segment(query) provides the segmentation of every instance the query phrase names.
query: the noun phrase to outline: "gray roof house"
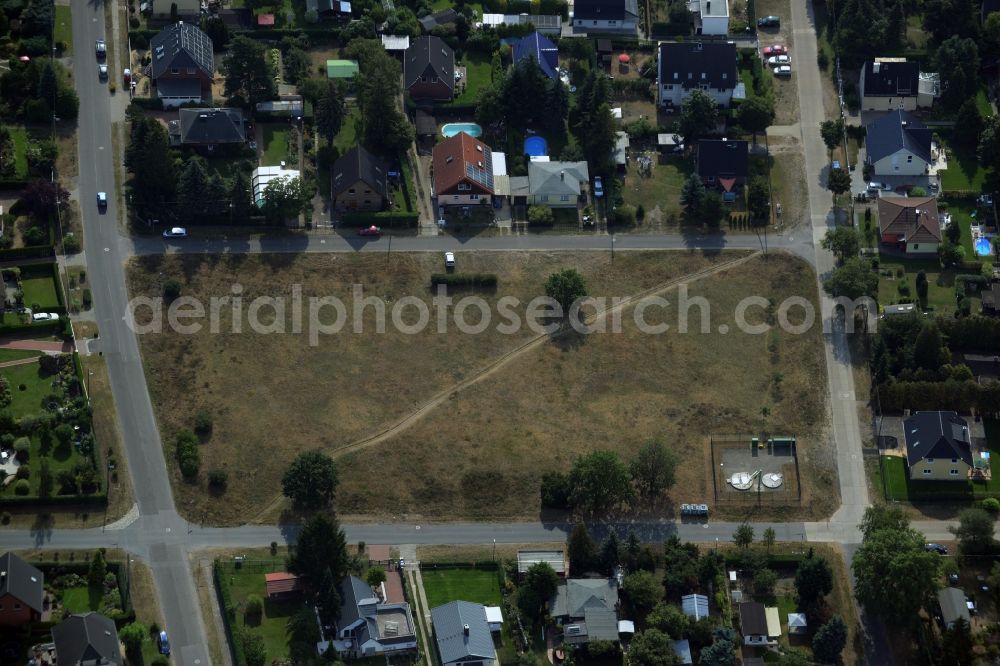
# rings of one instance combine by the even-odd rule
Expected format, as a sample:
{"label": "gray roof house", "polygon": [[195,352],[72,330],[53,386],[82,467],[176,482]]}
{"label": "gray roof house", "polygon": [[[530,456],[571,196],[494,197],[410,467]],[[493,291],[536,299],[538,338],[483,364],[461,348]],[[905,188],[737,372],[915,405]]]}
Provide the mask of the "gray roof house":
{"label": "gray roof house", "polygon": [[0,626],[21,626],[39,619],[43,610],[44,578],[42,572],[15,554],[9,552],[0,557]]}
{"label": "gray roof house", "polygon": [[166,27],[150,40],[151,74],[159,98],[163,100],[164,106],[177,106],[183,103],[212,97],[210,90],[214,74],[213,44],[210,38],[195,25],[182,21]]}
{"label": "gray roof house", "polygon": [[359,658],[401,653],[416,650],[417,644],[413,619],[408,603],[383,603],[366,582],[353,575],[345,578],[340,582],[341,611],[333,646],[343,658]]}
{"label": "gray roof house", "polygon": [[895,110],[867,125],[865,145],[866,149],[866,162],[873,165],[875,174],[881,176],[899,175],[903,176],[924,174],[932,159],[931,149],[932,137],[932,130],[928,128],[912,114],[905,111]]}
{"label": "gray roof house", "polygon": [[124,662],[115,625],[113,621],[95,611],[84,614],[72,615],[51,629],[59,665],[73,666],[91,664],[99,664],[103,666],[121,666]]}
{"label": "gray roof house", "polygon": [[744,639],[744,645],[753,646],[767,645],[769,638],[764,605],[758,602],[743,602],[738,605],[741,633]]}
{"label": "gray roof house", "polygon": [[555,618],[579,619],[584,617],[585,608],[591,607],[616,608],[619,600],[618,587],[614,579],[598,578],[600,579],[568,579],[559,585],[555,595],[550,602],[550,613]]}
{"label": "gray roof house", "polygon": [[575,207],[589,180],[589,170],[586,162],[539,162],[531,161],[528,166],[529,203],[547,205],[551,207]]}
{"label": "gray roof house", "polygon": [[[907,463],[912,479],[965,481],[974,462],[972,447],[972,438],[968,423],[955,412],[933,411],[920,411],[903,420],[903,426]],[[951,473],[954,468],[958,473]],[[948,469],[947,475],[944,469]]]}
{"label": "gray roof house", "polygon": [[356,146],[339,158],[331,167],[331,196],[338,210],[358,209],[367,210],[380,210],[384,205],[388,192],[386,167],[382,161],[361,146]]}
{"label": "gray roof house", "polygon": [[431,617],[440,666],[464,664],[480,666],[493,666],[497,660],[491,631],[487,621],[485,607],[480,604],[463,601],[454,601],[431,610]]}
{"label": "gray roof house", "polygon": [[962,590],[954,587],[947,587],[938,591],[937,597],[943,620],[949,629],[957,620],[962,619],[966,622],[970,622],[970,615],[966,601],[966,596]]}
{"label": "gray roof house", "polygon": [[239,108],[180,108],[178,120],[168,122],[168,131],[171,145],[205,145],[238,144],[245,143],[246,137],[243,114]]}

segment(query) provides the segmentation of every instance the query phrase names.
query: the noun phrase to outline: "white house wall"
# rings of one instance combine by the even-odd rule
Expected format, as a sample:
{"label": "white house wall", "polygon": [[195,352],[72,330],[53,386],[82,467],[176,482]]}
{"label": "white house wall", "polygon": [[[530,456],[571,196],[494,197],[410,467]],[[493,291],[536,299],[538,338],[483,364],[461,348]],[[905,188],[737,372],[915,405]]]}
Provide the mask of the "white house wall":
{"label": "white house wall", "polygon": [[[912,176],[924,174],[927,167],[927,163],[909,151],[902,149],[892,155],[882,158],[874,163],[874,172],[876,176]],[[908,162],[908,158],[913,160]]]}

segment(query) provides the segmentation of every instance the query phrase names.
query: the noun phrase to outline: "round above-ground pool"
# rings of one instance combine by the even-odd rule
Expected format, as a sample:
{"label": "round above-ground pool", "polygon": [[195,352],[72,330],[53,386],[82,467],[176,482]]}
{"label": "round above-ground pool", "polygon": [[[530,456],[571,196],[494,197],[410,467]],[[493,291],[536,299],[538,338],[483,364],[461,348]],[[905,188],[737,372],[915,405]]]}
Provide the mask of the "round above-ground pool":
{"label": "round above-ground pool", "polygon": [[450,138],[458,134],[463,132],[474,138],[480,137],[482,133],[481,127],[475,123],[449,123],[442,126],[441,133],[446,138]]}
{"label": "round above-ground pool", "polygon": [[547,145],[546,140],[542,137],[537,135],[527,136],[524,142],[524,153],[530,157],[547,156]]}
{"label": "round above-ground pool", "polygon": [[980,237],[975,239],[974,246],[975,251],[978,256],[989,256],[992,251],[991,241],[985,237]]}

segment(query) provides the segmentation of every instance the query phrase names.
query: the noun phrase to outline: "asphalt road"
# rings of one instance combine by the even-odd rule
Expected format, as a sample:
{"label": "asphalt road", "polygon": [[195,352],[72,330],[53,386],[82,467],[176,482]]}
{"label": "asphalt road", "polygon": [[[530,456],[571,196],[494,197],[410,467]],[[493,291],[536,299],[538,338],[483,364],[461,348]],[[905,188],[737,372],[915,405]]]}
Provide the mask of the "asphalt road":
{"label": "asphalt road", "polygon": [[[88,269],[102,345],[122,431],[135,497],[147,533],[169,537],[184,525],[177,514],[135,336],[123,323],[128,298],[119,243],[118,222],[122,217],[115,193],[115,161],[113,156],[111,97],[106,83],[99,82],[93,47],[97,39],[106,39],[103,0],[72,3],[72,25],[75,49],[74,58],[75,81],[80,101],[78,136],[80,169],[78,188],[83,220]],[[187,665],[209,664],[207,645],[194,584],[189,571],[185,543],[166,537],[147,557],[159,592],[161,605],[179,663]],[[96,209],[96,192],[108,192],[108,206],[103,213]],[[112,81],[120,70],[110,64]]]}
{"label": "asphalt road", "polygon": [[119,248],[122,256],[177,254],[314,253],[337,252],[357,252],[484,251],[526,250],[548,251],[611,251],[613,241],[615,251],[642,250],[693,250],[705,252],[742,249],[786,250],[811,262],[815,261],[810,230],[805,230],[783,236],[747,234],[639,234],[611,236],[604,234],[575,235],[559,234],[491,235],[456,237],[451,235],[425,236],[401,235],[392,237],[385,235],[378,239],[358,236],[349,232],[283,234],[259,238],[234,237],[226,238],[222,229],[209,237],[192,236],[181,239],[164,240],[159,237],[119,238]]}

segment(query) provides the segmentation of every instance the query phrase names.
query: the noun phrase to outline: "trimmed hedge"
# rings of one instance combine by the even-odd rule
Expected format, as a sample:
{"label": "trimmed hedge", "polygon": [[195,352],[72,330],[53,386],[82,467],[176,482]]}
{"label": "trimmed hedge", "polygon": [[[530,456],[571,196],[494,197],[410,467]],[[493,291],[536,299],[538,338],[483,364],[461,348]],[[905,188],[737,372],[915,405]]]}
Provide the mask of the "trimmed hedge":
{"label": "trimmed hedge", "polygon": [[55,251],[53,245],[41,245],[18,248],[13,248],[0,250],[0,261],[5,262],[26,259],[49,258],[55,259]]}
{"label": "trimmed hedge", "polygon": [[133,97],[130,103],[146,110],[163,110],[164,108],[162,100],[158,97],[154,98],[144,97]]}
{"label": "trimmed hedge", "polygon": [[360,227],[375,225],[376,226],[394,228],[416,227],[419,221],[419,215],[415,213],[387,211],[385,212],[352,212],[344,215],[342,221],[345,226]]}
{"label": "trimmed hedge", "polygon": [[434,273],[431,277],[431,285],[435,286],[439,285],[454,286],[489,287],[496,287],[498,282],[496,274],[488,273]]}
{"label": "trimmed hedge", "polygon": [[941,194],[941,198],[950,201],[964,201],[973,200],[980,196],[978,192],[970,190],[944,190]]}
{"label": "trimmed hedge", "polygon": [[54,495],[44,498],[36,496],[0,496],[0,507],[29,507],[41,510],[59,508],[70,506],[103,507],[107,505],[108,500],[106,492],[89,495]]}
{"label": "trimmed hedge", "polygon": [[233,661],[236,666],[246,666],[246,659],[241,640],[238,640],[238,629],[235,625],[235,615],[236,609],[233,603],[228,581],[222,569],[221,563],[217,558],[213,564],[213,576],[229,646]]}
{"label": "trimmed hedge", "polygon": [[15,190],[24,189],[29,181],[21,179],[0,179],[0,190],[8,189]]}

